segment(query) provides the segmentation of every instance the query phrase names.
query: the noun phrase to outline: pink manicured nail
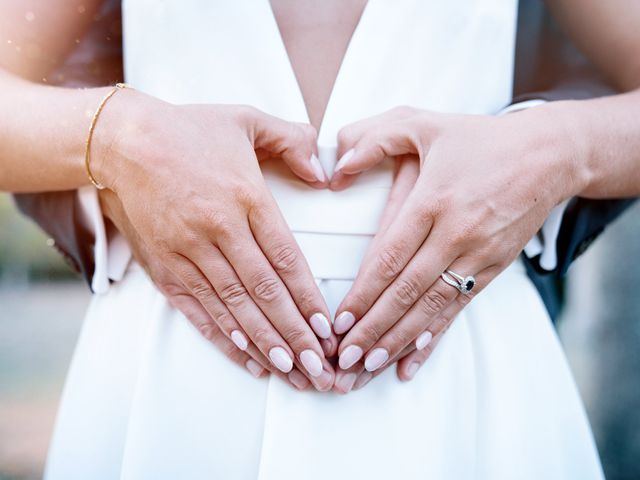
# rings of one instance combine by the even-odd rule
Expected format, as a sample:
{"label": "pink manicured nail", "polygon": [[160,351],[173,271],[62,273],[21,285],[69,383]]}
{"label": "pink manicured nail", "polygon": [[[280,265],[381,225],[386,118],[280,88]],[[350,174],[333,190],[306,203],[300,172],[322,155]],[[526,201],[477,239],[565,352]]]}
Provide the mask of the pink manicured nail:
{"label": "pink manicured nail", "polygon": [[320,358],[314,351],[310,350],[305,350],[300,353],[300,361],[311,376],[316,377],[320,376],[322,374],[323,370],[322,362]]}
{"label": "pink manicured nail", "polygon": [[246,350],[248,346],[248,342],[245,336],[238,330],[235,330],[231,332],[231,339],[233,342],[240,350],[244,351]]}
{"label": "pink manicured nail", "polygon": [[347,373],[345,374],[338,374],[338,377],[336,381],[336,386],[340,391],[344,393],[348,393],[352,389],[357,378],[357,373]]}
{"label": "pink manicured nail", "polygon": [[365,371],[364,370],[358,377],[353,388],[357,390],[363,387],[373,378],[373,374],[371,372]]}
{"label": "pink manicured nail", "polygon": [[284,373],[287,373],[291,371],[293,367],[293,363],[291,358],[285,350],[281,347],[273,347],[269,352],[269,357],[274,366]]}
{"label": "pink manicured nail", "polygon": [[316,313],[311,316],[310,320],[310,324],[312,328],[316,334],[319,338],[326,339],[331,336],[331,326],[328,319],[321,313]]}
{"label": "pink manicured nail", "polygon": [[432,334],[431,332],[427,330],[419,335],[415,343],[417,351],[418,350],[422,350],[431,342],[432,338]]}
{"label": "pink manicured nail", "polygon": [[309,384],[307,378],[300,372],[296,370],[292,370],[288,375],[289,380],[294,386],[300,390],[304,390]]}
{"label": "pink manicured nail", "polygon": [[355,150],[354,149],[350,149],[340,158],[336,165],[333,172],[337,172],[341,170],[348,162],[353,156],[355,152]]}
{"label": "pink manicured nail", "polygon": [[342,334],[348,331],[352,327],[355,322],[355,317],[351,312],[345,311],[336,317],[334,324],[334,330],[336,334]]}
{"label": "pink manicured nail", "polygon": [[245,364],[245,365],[247,369],[254,377],[259,378],[262,374],[264,371],[264,369],[259,363],[252,359],[248,359]]}
{"label": "pink manicured nail", "polygon": [[412,362],[407,369],[407,375],[409,380],[413,379],[420,366],[421,365],[417,362]]}
{"label": "pink manicured nail", "polygon": [[377,370],[381,366],[388,360],[389,354],[387,350],[383,348],[376,348],[368,355],[365,361],[365,369],[370,372]]}
{"label": "pink manicured nail", "polygon": [[328,372],[323,370],[320,376],[312,378],[312,382],[316,388],[320,391],[326,391],[330,390],[333,385],[333,376]]}
{"label": "pink manicured nail", "polygon": [[318,158],[313,153],[310,159],[310,163],[315,176],[319,182],[325,182],[326,180],[326,176]]}
{"label": "pink manicured nail", "polygon": [[349,368],[355,364],[361,358],[363,354],[363,349],[356,345],[350,345],[340,354],[339,359],[339,367],[345,370]]}

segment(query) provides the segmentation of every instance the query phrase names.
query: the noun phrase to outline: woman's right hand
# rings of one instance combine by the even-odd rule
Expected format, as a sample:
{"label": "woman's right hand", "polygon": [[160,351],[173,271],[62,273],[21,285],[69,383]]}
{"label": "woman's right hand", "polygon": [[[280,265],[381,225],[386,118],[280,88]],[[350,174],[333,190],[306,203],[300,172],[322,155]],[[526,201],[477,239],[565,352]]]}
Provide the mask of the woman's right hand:
{"label": "woman's right hand", "polygon": [[[294,362],[318,390],[328,390],[333,386],[335,372],[325,357],[335,353],[338,342],[331,332],[328,309],[305,260],[264,181],[256,154],[282,158],[298,176],[316,186],[325,186],[326,182],[315,156],[316,135],[313,127],[284,121],[245,106],[209,105],[174,106],[128,89],[119,92],[107,104],[97,124],[92,153],[92,169],[96,179],[117,195],[130,222],[153,256],[172,272],[204,307],[225,334],[241,348],[251,341],[283,373],[291,372]],[[230,315],[220,315],[219,300],[225,303]]]}

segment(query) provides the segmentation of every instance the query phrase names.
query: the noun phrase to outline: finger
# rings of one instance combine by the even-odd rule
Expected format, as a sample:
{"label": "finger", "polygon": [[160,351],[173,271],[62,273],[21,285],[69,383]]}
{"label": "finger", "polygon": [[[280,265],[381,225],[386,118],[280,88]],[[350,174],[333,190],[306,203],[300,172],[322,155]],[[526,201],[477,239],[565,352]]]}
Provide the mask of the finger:
{"label": "finger", "polygon": [[445,332],[443,331],[442,333],[432,339],[432,341],[421,350],[414,350],[410,353],[402,358],[397,362],[396,371],[398,378],[402,381],[408,381],[412,380],[417,372],[430,356],[431,354],[438,344]]}
{"label": "finger", "polygon": [[324,187],[327,183],[327,177],[317,156],[317,133],[314,127],[307,124],[289,122],[267,114],[258,110],[253,110],[252,117],[254,148],[267,151],[273,157],[282,158],[292,171],[296,175],[315,186]]}
{"label": "finger", "polygon": [[[231,339],[232,332],[239,330],[238,323],[263,354],[270,359],[272,364],[282,372],[289,373],[293,366],[293,355],[286,342],[264,316],[261,311],[255,304],[229,264],[215,247],[211,246],[207,254],[201,254],[202,271],[189,259],[177,253],[167,259],[167,264],[185,286],[198,300],[219,326],[222,331]],[[226,305],[227,311],[219,309],[218,298]],[[203,271],[210,273],[205,275]]]}
{"label": "finger", "polygon": [[396,160],[394,179],[380,222],[379,230],[368,246],[362,261],[362,264],[369,262],[374,254],[375,250],[383,235],[387,230],[405,202],[415,184],[419,171],[419,166],[415,159],[409,158],[406,160]]}
{"label": "finger", "polygon": [[412,308],[428,318],[434,317],[454,299],[458,291],[442,281],[436,282],[440,275],[452,262],[457,257],[446,244],[442,242],[436,230],[399,275],[383,293],[369,310],[351,329],[339,345],[340,366],[344,368],[368,352],[366,366],[369,371],[377,369],[388,360],[390,351],[379,349],[369,352],[384,334],[390,329]]}
{"label": "finger", "polygon": [[304,257],[289,228],[275,205],[267,205],[260,208],[253,208],[249,214],[249,224],[256,241],[269,262],[286,287],[287,292],[290,296],[302,317],[307,321],[318,338],[325,340],[323,350],[327,356],[334,355],[338,344],[329,320],[329,310]]}
{"label": "finger", "polygon": [[271,373],[298,390],[306,390],[311,384],[301,372],[295,368],[289,373],[285,374],[274,368],[259,350],[251,343],[245,351],[238,348],[236,344],[226,337],[199,302],[186,291],[183,295],[173,295],[170,300],[173,307],[177,309],[199,330],[202,335],[210,341],[231,360],[247,369],[254,377],[261,378]]}
{"label": "finger", "polygon": [[[291,366],[290,360],[296,359],[300,361],[312,381],[320,381],[330,388],[334,380],[334,372],[326,360],[321,346],[315,334],[307,322],[302,316],[285,285],[253,239],[252,235],[247,226],[243,233],[242,228],[237,229],[238,237],[230,241],[221,242],[220,247],[222,253],[233,267],[243,285],[243,297],[247,292],[256,304],[294,353],[293,357],[284,357],[285,351],[278,349],[276,361],[287,360],[287,368]],[[274,360],[273,349],[270,358]],[[286,253],[291,250],[282,250]]]}
{"label": "finger", "polygon": [[364,370],[364,363],[360,361],[345,370],[339,367],[336,368],[336,377],[333,389],[334,392],[341,394],[347,394],[352,390],[359,376]]}
{"label": "finger", "polygon": [[201,334],[219,348],[229,359],[248,370],[251,374],[257,378],[263,377],[268,374],[268,370],[258,361],[257,361],[244,351],[240,349],[231,341],[226,337],[197,300],[187,292],[180,295],[173,295],[169,300],[171,305],[185,315],[189,322],[196,327]]}
{"label": "finger", "polygon": [[418,140],[415,136],[411,121],[386,119],[384,114],[379,117],[349,125],[340,130],[338,134],[338,151],[339,159],[336,165],[330,184],[330,189],[337,190],[343,188],[345,181],[341,176],[346,175],[353,176],[380,163],[387,158],[409,154],[421,154]]}
{"label": "finger", "polygon": [[[419,197],[415,188],[410,194],[402,207],[385,232],[381,233],[366,262],[362,264],[354,283],[338,308],[334,324],[334,331],[340,335],[350,329],[356,319],[360,319],[369,310],[376,300],[401,272],[414,255],[430,232],[439,207],[431,201],[425,205],[425,199]],[[436,251],[435,254],[442,255]]]}
{"label": "finger", "polygon": [[[463,294],[440,278],[429,288],[420,301],[415,304],[404,317],[385,333],[366,355],[365,366],[368,370],[375,370],[387,363],[379,361],[385,357],[391,361],[407,346],[412,344],[419,350],[423,349],[449,325],[455,315],[466,306],[479,291],[494,278],[497,269],[490,267],[481,271],[476,277],[476,285],[471,292]],[[460,259],[449,267],[455,271],[473,271],[473,262]],[[447,303],[438,304],[436,309],[433,305],[433,298],[445,298],[446,294],[451,296]]]}

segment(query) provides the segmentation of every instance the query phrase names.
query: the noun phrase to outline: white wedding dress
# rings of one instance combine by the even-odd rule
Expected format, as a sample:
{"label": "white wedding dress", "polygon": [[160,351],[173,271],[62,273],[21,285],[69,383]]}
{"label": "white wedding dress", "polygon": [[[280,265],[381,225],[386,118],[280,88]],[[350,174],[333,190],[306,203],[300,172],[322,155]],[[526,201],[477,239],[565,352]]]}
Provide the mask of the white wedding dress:
{"label": "white wedding dress", "polygon": [[[97,267],[92,301],[71,366],[50,451],[46,474],[48,480],[215,479],[514,479],[599,479],[603,476],[587,419],[557,338],[539,297],[519,261],[507,269],[461,313],[413,382],[400,383],[392,367],[362,389],[344,396],[296,391],[275,378],[257,380],[229,361],[177,312],[170,307],[139,266],[131,262],[122,238],[106,243],[94,191],[86,188],[81,194],[96,232]],[[402,104],[439,111],[492,114],[510,102],[517,2],[513,0],[369,0],[351,41],[331,95],[319,136],[323,165],[330,174],[335,162],[336,133],[343,125]],[[127,0],[123,3],[126,80],[136,88],[173,103],[246,103],[287,120],[308,122],[305,106],[268,0]],[[310,189],[276,163],[264,166],[265,177],[307,259],[330,308],[335,309],[352,282],[365,249],[375,231],[393,178],[389,164],[364,174],[351,189],[338,193]],[[109,287],[108,278],[119,279]]]}

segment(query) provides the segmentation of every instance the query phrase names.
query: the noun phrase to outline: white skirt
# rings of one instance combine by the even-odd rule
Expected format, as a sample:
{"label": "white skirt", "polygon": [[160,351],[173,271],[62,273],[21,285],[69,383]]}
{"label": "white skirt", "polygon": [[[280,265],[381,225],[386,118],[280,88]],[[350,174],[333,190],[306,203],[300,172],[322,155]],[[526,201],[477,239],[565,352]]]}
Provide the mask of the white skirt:
{"label": "white skirt", "polygon": [[[400,383],[392,367],[360,390],[344,396],[331,393],[297,392],[276,378],[255,379],[224,357],[180,313],[172,309],[139,266],[131,265],[124,278],[105,294],[93,297],[68,376],[45,474],[49,480],[216,479],[410,479],[603,479],[598,456],[584,410],[557,338],[540,299],[518,261],[496,279],[462,312],[412,382]],[[330,308],[335,309],[350,286],[350,280],[318,280]]]}

